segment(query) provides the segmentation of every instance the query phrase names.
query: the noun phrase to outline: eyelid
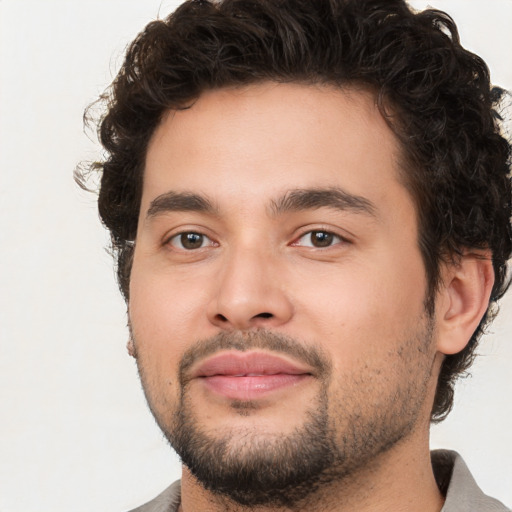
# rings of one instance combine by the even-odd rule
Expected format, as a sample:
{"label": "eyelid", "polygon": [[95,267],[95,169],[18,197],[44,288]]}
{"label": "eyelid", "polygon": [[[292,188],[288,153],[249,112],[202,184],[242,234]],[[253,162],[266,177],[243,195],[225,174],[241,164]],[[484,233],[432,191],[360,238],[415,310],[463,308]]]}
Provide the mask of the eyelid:
{"label": "eyelid", "polygon": [[[340,234],[338,229],[336,230],[330,227],[320,226],[313,227],[308,227],[308,229],[303,229],[298,236],[295,236],[290,246],[303,247],[309,247],[315,249],[329,249],[338,245],[343,244],[351,244],[352,242],[348,236]],[[314,232],[321,232],[332,235],[338,240],[331,245],[323,247],[316,247],[313,245],[305,245],[299,244],[300,240]]]}
{"label": "eyelid", "polygon": [[[186,252],[192,252],[197,251],[203,249],[207,247],[215,247],[219,245],[213,238],[204,232],[205,230],[201,228],[188,227],[186,228],[182,228],[177,231],[173,231],[169,234],[164,237],[162,242],[163,246],[170,246],[174,250]],[[184,247],[180,247],[172,243],[174,239],[178,241],[183,234],[196,234],[201,236],[209,242],[196,249],[188,249]]]}

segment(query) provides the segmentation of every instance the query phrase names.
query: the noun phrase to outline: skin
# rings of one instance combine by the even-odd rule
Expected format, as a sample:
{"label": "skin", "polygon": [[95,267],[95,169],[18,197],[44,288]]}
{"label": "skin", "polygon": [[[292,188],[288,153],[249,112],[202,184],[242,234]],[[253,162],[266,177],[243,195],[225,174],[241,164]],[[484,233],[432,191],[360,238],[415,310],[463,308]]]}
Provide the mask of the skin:
{"label": "skin", "polygon": [[[254,333],[261,329],[286,336],[321,352],[330,364],[331,377],[323,380],[313,374],[297,383],[252,399],[247,408],[234,407],[234,401],[211,391],[200,379],[190,380],[185,393],[194,421],[214,439],[231,432],[229,449],[244,456],[244,436],[270,443],[299,429],[323,389],[329,400],[329,419],[339,445],[352,425],[369,421],[391,410],[398,428],[408,432],[379,453],[369,454],[359,468],[308,497],[307,510],[411,510],[440,511],[443,501],[433,478],[428,449],[429,417],[442,355],[462,349],[484,311],[493,276],[488,262],[468,253],[457,267],[443,269],[443,283],[436,299],[436,313],[430,324],[424,310],[427,278],[419,249],[415,205],[400,179],[398,142],[376,107],[373,96],[365,91],[296,84],[265,83],[237,89],[223,89],[204,93],[190,109],[169,113],[156,131],[148,148],[139,223],[130,287],[129,315],[138,363],[147,399],[162,429],[170,432],[183,388],[179,378],[179,366],[184,354],[201,340],[223,333]],[[329,205],[296,209],[276,208],[291,191],[299,190],[341,190],[366,202],[362,209]],[[185,466],[182,481],[182,510],[246,510],[205,490]],[[194,193],[214,205],[211,212],[189,207],[170,208],[158,199],[170,194]],[[185,249],[181,232],[204,234],[197,249]],[[334,234],[327,247],[313,247],[311,231]],[[292,364],[305,364],[294,356],[283,355]],[[253,507],[249,510],[279,510],[275,508]]]}

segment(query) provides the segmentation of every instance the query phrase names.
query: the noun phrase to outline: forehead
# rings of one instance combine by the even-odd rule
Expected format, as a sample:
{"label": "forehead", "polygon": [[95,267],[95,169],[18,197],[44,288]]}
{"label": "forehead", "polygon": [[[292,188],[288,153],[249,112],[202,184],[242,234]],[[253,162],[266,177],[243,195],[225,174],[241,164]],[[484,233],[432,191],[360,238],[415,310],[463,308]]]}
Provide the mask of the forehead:
{"label": "forehead", "polygon": [[372,201],[389,194],[391,189],[400,187],[398,165],[400,151],[398,141],[384,120],[371,93],[363,90],[312,85],[264,83],[240,88],[229,88],[205,92],[187,109],[167,113],[152,137],[147,151],[141,214],[145,212],[154,198],[169,191],[201,193],[217,201],[257,208],[266,196],[270,201],[274,195],[298,188],[340,187],[354,195],[373,196]]}

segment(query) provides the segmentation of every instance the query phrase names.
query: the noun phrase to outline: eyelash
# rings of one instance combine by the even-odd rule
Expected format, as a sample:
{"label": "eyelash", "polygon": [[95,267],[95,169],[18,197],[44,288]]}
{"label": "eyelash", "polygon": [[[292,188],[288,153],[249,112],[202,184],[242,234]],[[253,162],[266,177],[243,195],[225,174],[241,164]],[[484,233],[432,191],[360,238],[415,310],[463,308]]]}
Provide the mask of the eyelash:
{"label": "eyelash", "polygon": [[[210,246],[217,246],[218,244],[212,240],[206,235],[197,231],[185,231],[176,234],[171,237],[167,239],[165,245],[169,245],[177,249],[185,251],[192,251],[204,248]],[[185,236],[189,239],[188,241],[192,242],[192,237],[201,237],[201,245],[197,247],[190,248],[184,247],[183,243],[186,240]],[[174,241],[178,242],[182,246],[177,246]],[[203,245],[205,241],[210,241],[205,245]]]}
{"label": "eyelash", "polygon": [[[326,249],[339,244],[349,243],[347,239],[328,230],[324,229],[314,229],[303,233],[289,245],[300,247],[307,247],[317,249]],[[167,239],[164,245],[169,245],[176,249],[189,252],[209,247],[215,247],[219,245],[206,235],[200,232],[191,230],[178,233]],[[185,244],[190,243],[194,246],[194,242],[201,244],[195,247],[186,247]],[[314,245],[313,236],[319,236],[316,240],[321,245]],[[299,243],[309,236],[310,243]],[[321,244],[325,242],[325,246]]]}
{"label": "eyelash", "polygon": [[[349,243],[347,239],[333,232],[326,229],[314,229],[308,231],[304,233],[294,241],[291,245],[294,246],[307,247],[317,249],[326,249],[332,247],[336,245],[345,243]],[[313,244],[313,235],[321,235],[326,239],[327,243],[326,245],[319,245],[317,246]],[[300,243],[300,241],[306,238],[307,236],[312,243],[305,245]],[[321,242],[323,241],[318,239],[316,240]]]}

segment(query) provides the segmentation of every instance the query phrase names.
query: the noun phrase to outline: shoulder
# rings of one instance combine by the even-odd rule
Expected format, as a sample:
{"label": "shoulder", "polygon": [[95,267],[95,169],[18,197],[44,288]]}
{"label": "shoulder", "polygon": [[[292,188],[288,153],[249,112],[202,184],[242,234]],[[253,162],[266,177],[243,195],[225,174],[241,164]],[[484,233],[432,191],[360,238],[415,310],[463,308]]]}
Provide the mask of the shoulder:
{"label": "shoulder", "polygon": [[465,463],[460,455],[454,451],[442,450],[437,450],[432,452],[432,463],[437,482],[441,490],[446,496],[445,504],[441,512],[472,512],[477,509],[480,512],[512,512],[497,500],[484,494],[478,486]]}
{"label": "shoulder", "polygon": [[151,501],[129,512],[177,512],[181,499],[181,481],[178,480],[171,485]]}

